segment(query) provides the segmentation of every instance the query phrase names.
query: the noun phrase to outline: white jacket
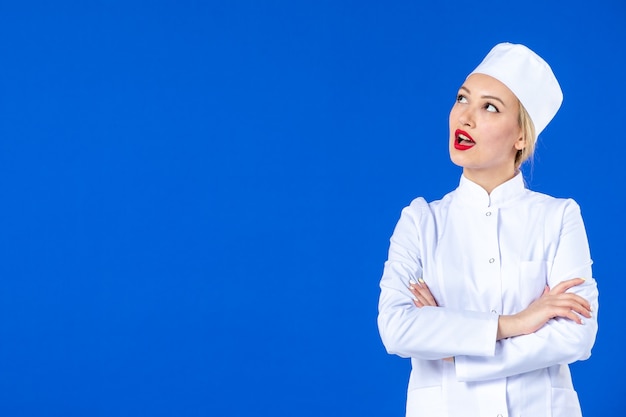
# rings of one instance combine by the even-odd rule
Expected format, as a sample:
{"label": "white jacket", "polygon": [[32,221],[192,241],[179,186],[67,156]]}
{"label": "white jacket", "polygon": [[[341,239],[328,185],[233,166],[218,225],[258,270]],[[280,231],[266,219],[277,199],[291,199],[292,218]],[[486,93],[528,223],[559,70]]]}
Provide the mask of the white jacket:
{"label": "white jacket", "polygon": [[[528,416],[574,417],[582,415],[567,364],[590,357],[597,330],[598,292],[591,270],[591,261],[586,234],[578,205],[572,199],[559,199],[527,190],[524,185],[522,174],[518,175],[487,194],[480,186],[462,177],[458,188],[440,200],[428,204],[420,197],[403,210],[390,241],[389,255],[380,284],[381,289],[378,322],[381,338],[388,352],[411,359],[412,366],[407,397],[407,417],[469,417]],[[552,287],[566,279],[584,277],[587,282],[571,289],[592,303],[593,317],[580,325],[568,319],[553,319],[533,334],[496,341],[498,316],[518,313],[541,295],[546,285]],[[416,280],[422,276],[440,306],[417,308],[408,289],[410,279]],[[441,361],[446,357],[455,357],[455,363]]]}

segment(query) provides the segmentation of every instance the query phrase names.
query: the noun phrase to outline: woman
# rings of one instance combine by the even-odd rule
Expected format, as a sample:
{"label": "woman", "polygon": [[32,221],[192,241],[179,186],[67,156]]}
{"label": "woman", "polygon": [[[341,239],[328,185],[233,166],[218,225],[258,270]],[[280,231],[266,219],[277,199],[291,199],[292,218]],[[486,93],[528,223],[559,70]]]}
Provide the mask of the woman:
{"label": "woman", "polygon": [[407,396],[407,417],[534,416],[573,417],[582,415],[567,363],[589,358],[597,330],[597,288],[591,272],[591,262],[586,234],[578,205],[572,199],[558,199],[526,189],[519,167],[533,152],[537,136],[555,115],[562,101],[561,89],[548,64],[525,46],[505,43],[496,45],[462,85],[450,114],[449,150],[452,161],[464,169],[459,187],[439,200],[428,203],[419,197],[404,209],[390,241],[389,256],[382,275],[378,323],[382,340],[389,353],[411,358],[412,367]]}

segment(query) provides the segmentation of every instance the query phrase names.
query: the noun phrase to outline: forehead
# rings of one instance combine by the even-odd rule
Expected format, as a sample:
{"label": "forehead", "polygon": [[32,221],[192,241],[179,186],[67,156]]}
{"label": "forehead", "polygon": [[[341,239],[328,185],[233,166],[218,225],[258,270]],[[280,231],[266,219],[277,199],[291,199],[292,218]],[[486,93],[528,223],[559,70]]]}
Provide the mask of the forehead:
{"label": "forehead", "polygon": [[462,85],[471,95],[496,97],[505,103],[515,103],[519,101],[511,90],[504,84],[495,78],[488,75],[478,73],[474,73],[469,76]]}

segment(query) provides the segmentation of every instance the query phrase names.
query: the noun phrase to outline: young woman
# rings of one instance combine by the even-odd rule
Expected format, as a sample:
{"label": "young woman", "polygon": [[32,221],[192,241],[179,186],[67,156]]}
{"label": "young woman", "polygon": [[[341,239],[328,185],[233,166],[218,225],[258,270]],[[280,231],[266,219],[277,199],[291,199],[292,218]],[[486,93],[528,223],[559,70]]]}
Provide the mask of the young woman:
{"label": "young woman", "polygon": [[572,199],[558,199],[526,189],[519,167],[533,152],[537,136],[555,115],[562,101],[561,89],[551,69],[545,61],[523,45],[505,43],[496,45],[462,85],[450,114],[449,150],[452,161],[463,169],[459,187],[439,200],[428,203],[419,197],[403,210],[390,241],[389,255],[382,275],[378,322],[381,337],[388,352],[411,359],[412,366],[407,397],[407,417],[533,416],[570,417],[581,416],[579,401],[572,385],[568,363],[589,358],[597,330],[598,291],[591,270],[591,261],[586,234],[578,205]]}

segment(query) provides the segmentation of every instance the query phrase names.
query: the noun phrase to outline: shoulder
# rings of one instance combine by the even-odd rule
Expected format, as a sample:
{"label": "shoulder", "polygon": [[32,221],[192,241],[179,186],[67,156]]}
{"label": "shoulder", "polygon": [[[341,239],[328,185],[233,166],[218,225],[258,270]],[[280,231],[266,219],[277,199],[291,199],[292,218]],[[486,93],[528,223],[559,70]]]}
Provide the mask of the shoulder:
{"label": "shoulder", "polygon": [[524,196],[524,205],[528,205],[528,209],[532,211],[540,211],[544,216],[553,218],[555,221],[558,217],[562,219],[567,216],[571,216],[580,217],[580,206],[574,199],[557,197],[535,191],[527,190]]}
{"label": "shoulder", "polygon": [[404,207],[401,212],[399,223],[411,224],[415,227],[419,225],[424,217],[426,217],[429,210],[429,206],[426,200],[422,197],[417,197],[412,200],[409,205]]}
{"label": "shoulder", "polygon": [[421,243],[431,241],[435,235],[435,229],[434,213],[437,209],[432,205],[437,205],[441,201],[428,202],[422,197],[417,197],[412,200],[409,205],[403,208],[391,238],[391,243],[406,248],[414,248],[415,251],[419,252]]}
{"label": "shoulder", "polygon": [[454,190],[440,199],[428,202],[424,197],[417,197],[411,201],[410,205],[403,209],[403,213],[406,212],[406,213],[419,218],[422,218],[429,215],[445,206],[449,205],[451,199],[454,194]]}
{"label": "shoulder", "polygon": [[524,199],[531,203],[536,204],[543,204],[549,207],[561,207],[565,208],[569,207],[578,208],[579,206],[575,200],[571,198],[566,198],[556,197],[543,193],[527,189],[525,194]]}
{"label": "shoulder", "polygon": [[409,205],[403,208],[398,224],[398,228],[402,230],[411,230],[411,233],[427,234],[433,231],[438,217],[445,213],[452,200],[453,192],[447,194],[441,199],[428,202],[424,197],[418,197],[413,199]]}
{"label": "shoulder", "polygon": [[428,210],[429,203],[422,197],[416,197],[410,202],[409,206],[405,207],[403,211],[409,211],[413,212],[417,214],[422,214]]}

